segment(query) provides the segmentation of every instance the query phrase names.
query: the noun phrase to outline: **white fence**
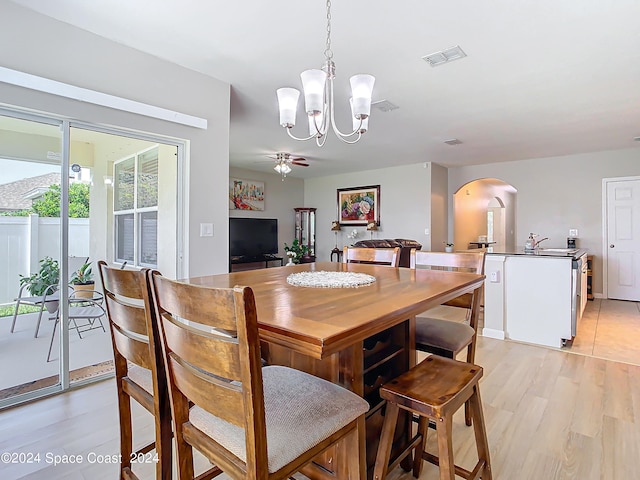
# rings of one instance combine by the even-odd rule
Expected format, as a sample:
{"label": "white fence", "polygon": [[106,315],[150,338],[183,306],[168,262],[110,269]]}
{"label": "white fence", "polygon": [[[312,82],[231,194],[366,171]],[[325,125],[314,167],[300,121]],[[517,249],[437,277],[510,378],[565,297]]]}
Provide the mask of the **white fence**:
{"label": "white fence", "polygon": [[[37,214],[28,217],[0,217],[0,304],[11,303],[18,293],[20,275],[27,275],[39,271],[39,261],[47,256],[60,260],[60,235],[61,227],[59,218],[40,218]],[[90,242],[89,219],[69,219],[69,255],[89,257]]]}

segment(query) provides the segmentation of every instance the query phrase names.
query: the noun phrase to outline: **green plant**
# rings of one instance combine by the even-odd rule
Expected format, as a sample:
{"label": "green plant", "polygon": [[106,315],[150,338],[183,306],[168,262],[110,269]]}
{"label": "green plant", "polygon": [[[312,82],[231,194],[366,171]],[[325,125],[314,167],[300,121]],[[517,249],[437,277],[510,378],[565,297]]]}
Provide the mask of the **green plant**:
{"label": "green plant", "polygon": [[20,275],[20,286],[27,284],[29,292],[34,296],[42,296],[50,285],[58,285],[59,279],[59,262],[48,256],[41,260],[40,261],[40,268],[38,272],[28,276]]}
{"label": "green plant", "polygon": [[294,252],[295,256],[292,261],[297,264],[299,263],[304,255],[309,253],[309,247],[305,245],[301,245],[298,240],[299,239],[294,239],[290,247],[285,242],[284,249],[287,252]]}
{"label": "green plant", "polygon": [[86,262],[76,271],[73,274],[69,283],[73,285],[83,285],[90,284],[94,283],[92,270],[91,266],[91,262]]}

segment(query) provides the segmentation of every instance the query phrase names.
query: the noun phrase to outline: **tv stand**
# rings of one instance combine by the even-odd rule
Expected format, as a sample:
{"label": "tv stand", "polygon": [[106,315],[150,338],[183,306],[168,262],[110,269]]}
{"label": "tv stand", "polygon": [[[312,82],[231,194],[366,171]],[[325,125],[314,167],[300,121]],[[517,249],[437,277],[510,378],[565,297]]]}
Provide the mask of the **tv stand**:
{"label": "tv stand", "polygon": [[284,266],[283,257],[280,257],[275,254],[263,254],[265,255],[251,256],[238,256],[230,257],[229,266],[229,272],[245,270],[250,270],[260,268],[268,268],[270,262],[280,261],[280,266]]}

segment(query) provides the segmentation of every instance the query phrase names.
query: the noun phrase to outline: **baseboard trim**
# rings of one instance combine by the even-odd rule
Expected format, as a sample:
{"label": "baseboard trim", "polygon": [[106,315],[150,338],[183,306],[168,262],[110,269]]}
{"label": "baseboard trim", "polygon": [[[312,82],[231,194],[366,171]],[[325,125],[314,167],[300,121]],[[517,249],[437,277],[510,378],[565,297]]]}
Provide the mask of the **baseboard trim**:
{"label": "baseboard trim", "polygon": [[504,331],[500,330],[484,328],[481,331],[481,336],[492,338],[496,339],[503,340],[505,339],[505,335]]}

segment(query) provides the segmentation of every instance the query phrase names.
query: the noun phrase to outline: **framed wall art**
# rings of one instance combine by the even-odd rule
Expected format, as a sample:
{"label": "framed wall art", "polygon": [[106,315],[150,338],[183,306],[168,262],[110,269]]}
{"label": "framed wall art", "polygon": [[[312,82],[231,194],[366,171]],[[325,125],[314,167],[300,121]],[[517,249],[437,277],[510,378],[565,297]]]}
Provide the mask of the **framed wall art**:
{"label": "framed wall art", "polygon": [[380,223],[380,185],[337,189],[337,215],[341,225],[365,226],[374,221],[379,227]]}
{"label": "framed wall art", "polygon": [[230,178],[229,189],[229,209],[234,210],[247,210],[264,211],[265,191],[264,186],[264,182],[252,180],[234,178]]}

